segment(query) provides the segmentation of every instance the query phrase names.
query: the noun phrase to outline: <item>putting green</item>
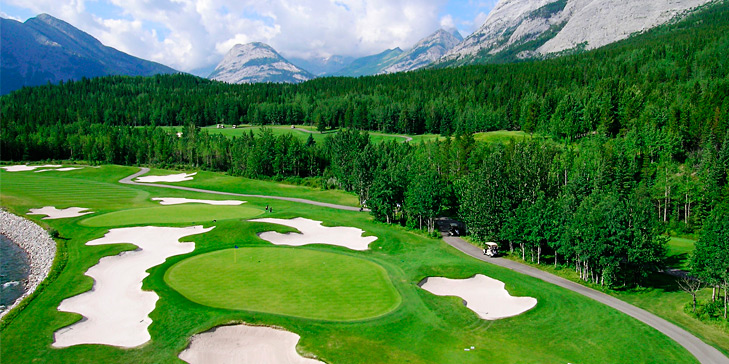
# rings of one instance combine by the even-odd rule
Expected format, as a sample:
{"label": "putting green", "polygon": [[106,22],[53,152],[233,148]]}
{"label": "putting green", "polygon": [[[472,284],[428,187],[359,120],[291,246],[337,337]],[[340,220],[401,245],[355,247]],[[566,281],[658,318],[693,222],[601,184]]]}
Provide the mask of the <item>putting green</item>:
{"label": "putting green", "polygon": [[246,219],[260,215],[262,211],[255,208],[245,206],[219,206],[199,204],[186,204],[182,205],[162,206],[156,207],[122,210],[88,218],[80,222],[83,226],[97,227],[134,225],[143,224],[194,223],[211,222],[214,220],[237,219]]}
{"label": "putting green", "polygon": [[324,320],[341,321],[359,320],[379,316],[394,310],[401,303],[401,298],[391,282],[384,268],[370,261],[345,255],[302,249],[264,247],[229,249],[198,255],[175,264],[166,272],[165,280],[169,285],[191,301],[212,307],[239,310],[245,310]]}

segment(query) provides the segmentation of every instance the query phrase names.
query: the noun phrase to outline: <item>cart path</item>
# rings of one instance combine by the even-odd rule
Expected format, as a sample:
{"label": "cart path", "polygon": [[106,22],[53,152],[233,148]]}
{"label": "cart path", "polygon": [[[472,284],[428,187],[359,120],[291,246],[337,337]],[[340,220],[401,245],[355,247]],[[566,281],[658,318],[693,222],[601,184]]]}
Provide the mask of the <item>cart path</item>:
{"label": "cart path", "polygon": [[630,316],[654,328],[672,339],[685,348],[703,364],[729,364],[729,359],[718,350],[702,341],[690,333],[672,323],[649,312],[606,294],[593,289],[521,263],[501,258],[490,258],[484,255],[482,250],[458,237],[448,236],[444,233],[443,240],[450,245],[460,251],[477,259],[530,276],[575,292],[609,306]]}
{"label": "cart path", "polygon": [[[144,183],[132,181],[132,180],[147,173],[151,170],[145,167],[140,167],[140,171],[134,174],[119,180],[119,183],[131,185],[156,187],[174,189],[195,192],[231,196],[251,198],[261,198],[287,201],[319,206],[348,211],[360,211],[359,207],[334,204],[321,202],[305,199],[289,197],[262,195],[244,194],[209,190],[180,186],[155,183]],[[368,209],[364,209],[361,211],[369,211]]]}
{"label": "cart path", "polygon": [[[685,348],[703,364],[729,364],[729,359],[715,348],[705,343],[690,333],[667,321],[651,313],[606,294],[549,273],[537,269],[521,263],[501,258],[490,258],[484,255],[482,250],[458,237],[453,237],[443,233],[443,241],[460,251],[477,259],[530,276],[575,292],[609,306],[630,316],[654,328],[672,339]],[[119,181],[123,184],[146,186],[152,186],[204,193],[243,197],[264,198],[289,201],[350,211],[359,211],[358,207],[348,206],[326,203],[303,199],[275,196],[243,194],[225,192],[162,184],[133,182],[133,179],[149,172],[149,168],[141,167],[140,171]]]}

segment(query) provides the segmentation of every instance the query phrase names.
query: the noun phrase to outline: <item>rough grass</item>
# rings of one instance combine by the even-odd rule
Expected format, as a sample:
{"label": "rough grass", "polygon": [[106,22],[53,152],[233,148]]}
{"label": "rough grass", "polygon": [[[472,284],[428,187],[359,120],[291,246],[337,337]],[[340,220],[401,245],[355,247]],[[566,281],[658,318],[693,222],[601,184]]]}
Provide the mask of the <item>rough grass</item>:
{"label": "rough grass", "polygon": [[[81,319],[79,315],[57,311],[61,300],[92,289],[93,280],[83,274],[103,257],[135,249],[131,244],[85,246],[87,241],[103,236],[112,227],[91,227],[78,224],[83,218],[41,221],[37,215],[29,218],[57,230],[63,238],[59,253],[67,256],[67,264],[37,297],[7,323],[0,333],[2,363],[50,362],[55,363],[157,363],[179,362],[176,355],[185,348],[192,335],[222,324],[237,322],[280,326],[302,336],[298,350],[315,354],[328,363],[607,363],[637,362],[644,363],[696,363],[688,352],[670,339],[636,320],[587,298],[547,283],[467,257],[439,240],[426,238],[400,228],[373,222],[368,214],[247,197],[246,207],[262,209],[268,203],[276,209],[267,216],[279,218],[303,217],[323,221],[328,225],[354,226],[378,237],[365,252],[352,252],[340,247],[317,245],[305,249],[363,259],[382,267],[403,301],[395,310],[375,318],[349,322],[322,321],[255,311],[214,308],[192,302],[170,287],[164,280],[166,272],[175,264],[191,257],[233,247],[271,247],[256,235],[270,227],[237,219],[217,220],[211,232],[184,238],[195,243],[195,252],[172,258],[149,270],[150,275],[143,281],[143,289],[154,291],[161,297],[151,315],[150,342],[138,348],[124,349],[100,345],[83,345],[60,349],[51,348],[54,331]],[[61,177],[37,176],[24,171],[14,175],[0,170],[2,185],[0,194],[3,207],[20,214],[27,212],[27,208],[59,204],[53,193],[64,193],[66,203],[96,209],[101,213],[160,206],[148,199],[155,197],[211,198],[205,194],[143,186],[120,186],[116,181],[138,169],[110,166],[78,173],[68,172]],[[504,282],[511,295],[535,297],[539,302],[535,308],[519,316],[495,321],[484,321],[464,306],[460,298],[435,296],[419,288],[416,284],[428,276],[467,278],[477,274],[484,274]],[[124,188],[123,196],[90,197],[79,185],[89,188]],[[263,190],[283,190],[274,184],[258,183]],[[51,191],[31,195],[24,193],[27,187]],[[311,194],[310,190],[291,186],[290,193]],[[339,274],[347,274],[348,264],[338,264]],[[228,188],[234,188],[233,179],[226,183]],[[291,231],[286,226],[277,231]]]}
{"label": "rough grass", "polygon": [[387,273],[381,266],[366,260],[344,255],[303,249],[281,248],[233,248],[198,255],[179,262],[168,270],[165,279],[171,287],[192,301],[211,307],[262,312],[322,320],[357,320],[379,316],[395,309],[402,299],[390,282]]}

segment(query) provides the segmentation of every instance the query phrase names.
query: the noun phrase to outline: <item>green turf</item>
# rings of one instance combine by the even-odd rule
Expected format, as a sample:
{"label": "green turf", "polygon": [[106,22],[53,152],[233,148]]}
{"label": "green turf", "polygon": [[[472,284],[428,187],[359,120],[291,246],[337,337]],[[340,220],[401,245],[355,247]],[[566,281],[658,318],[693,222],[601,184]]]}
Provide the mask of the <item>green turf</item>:
{"label": "green turf", "polygon": [[90,217],[81,221],[81,225],[92,227],[137,225],[146,224],[169,224],[192,223],[196,224],[202,222],[211,223],[215,220],[238,219],[246,219],[254,217],[263,213],[260,209],[252,208],[245,205],[237,206],[219,206],[200,204],[183,204],[179,205],[161,206],[117,211],[101,215]]}
{"label": "green turf", "polygon": [[[339,190],[327,190],[316,188],[269,181],[265,181],[229,176],[220,173],[199,171],[193,180],[175,183],[175,185],[219,191],[245,194],[278,196],[300,198],[316,201],[359,207],[359,202],[357,195]],[[163,170],[153,170],[148,174],[153,175],[161,175],[174,173],[173,171]],[[160,189],[156,189],[159,191],[167,191]]]}
{"label": "green turf", "polygon": [[531,134],[526,133],[522,131],[512,131],[501,130],[497,131],[475,133],[474,138],[477,142],[494,143],[505,143],[513,140],[515,141],[519,141],[523,139],[527,139],[532,137]]}
{"label": "green turf", "polygon": [[693,253],[696,240],[676,237],[671,237],[667,245],[668,264],[673,268],[685,270],[689,270],[690,256]]}
{"label": "green turf", "polygon": [[[195,242],[195,252],[173,257],[149,270],[142,287],[159,295],[149,329],[152,340],[138,348],[124,349],[100,345],[82,345],[59,349],[51,347],[55,331],[81,319],[81,315],[57,311],[61,300],[92,289],[94,281],[84,273],[103,258],[136,248],[130,244],[87,246],[85,242],[104,236],[112,226],[95,227],[81,224],[87,217],[42,221],[39,216],[27,216],[41,225],[58,230],[59,262],[48,281],[23,310],[12,312],[0,323],[0,357],[3,363],[178,363],[177,355],[187,346],[192,335],[223,324],[243,322],[281,327],[302,336],[297,349],[314,355],[329,363],[696,363],[689,353],[664,335],[638,321],[590,299],[545,282],[469,258],[439,240],[427,238],[403,228],[374,222],[368,214],[259,198],[247,198],[244,207],[262,210],[267,203],[275,207],[275,212],[266,215],[277,218],[304,217],[321,221],[330,226],[354,226],[377,238],[368,251],[360,252],[324,245],[280,249],[317,251],[336,255],[338,259],[354,258],[368,261],[383,269],[402,302],[390,313],[364,320],[348,321],[320,320],[256,311],[215,308],[192,302],[170,287],[164,278],[172,266],[189,258],[238,246],[242,249],[271,246],[256,235],[271,228],[284,233],[293,229],[248,222],[240,218],[220,220],[213,224],[209,215],[202,224],[216,227],[209,232],[182,239]],[[66,205],[93,208],[98,216],[109,213],[160,207],[153,197],[222,198],[218,196],[147,186],[127,186],[118,184],[118,180],[135,172],[139,168],[105,166],[55,174],[0,171],[2,207],[22,215],[28,208]],[[484,274],[504,282],[511,295],[536,297],[537,307],[519,316],[495,321],[485,321],[464,306],[460,298],[434,296],[416,285],[426,276],[467,278],[476,274]],[[308,198],[334,199],[348,195],[260,181],[249,181],[201,171],[199,182],[215,190],[218,181],[223,189],[244,190],[249,193],[273,192]],[[181,209],[170,209],[176,227],[187,218]],[[346,275],[350,264],[337,264],[338,274]],[[304,278],[321,275],[312,269]],[[471,346],[477,347],[472,352],[462,350]]]}
{"label": "green turf", "polygon": [[242,248],[223,250],[199,255],[183,260],[169,269],[165,277],[170,286],[192,301],[211,307],[272,313],[305,318],[328,320],[356,320],[380,316],[395,309],[401,300],[383,268],[369,261],[344,255],[303,249],[277,248]]}

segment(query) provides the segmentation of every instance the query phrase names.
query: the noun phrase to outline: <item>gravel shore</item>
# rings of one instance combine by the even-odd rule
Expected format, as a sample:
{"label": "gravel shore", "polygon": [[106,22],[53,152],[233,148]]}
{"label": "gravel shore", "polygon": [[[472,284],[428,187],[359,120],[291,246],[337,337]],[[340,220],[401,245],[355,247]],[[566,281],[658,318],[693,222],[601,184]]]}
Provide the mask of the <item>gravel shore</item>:
{"label": "gravel shore", "polygon": [[49,274],[56,252],[56,243],[50,236],[46,230],[29,220],[12,214],[6,211],[0,209],[0,234],[5,236],[20,247],[27,252],[30,262],[28,280],[25,287],[27,291],[11,305],[0,312],[0,319],[25,298],[33,293],[40,284]]}

